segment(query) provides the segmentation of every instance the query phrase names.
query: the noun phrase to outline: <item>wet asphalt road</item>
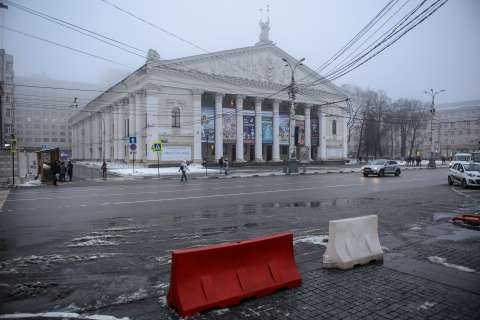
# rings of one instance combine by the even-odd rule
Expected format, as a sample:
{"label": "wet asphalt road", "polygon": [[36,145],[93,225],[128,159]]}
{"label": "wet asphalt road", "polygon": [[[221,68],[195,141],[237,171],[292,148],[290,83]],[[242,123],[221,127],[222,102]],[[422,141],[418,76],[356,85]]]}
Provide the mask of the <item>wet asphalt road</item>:
{"label": "wet asphalt road", "polygon": [[[293,231],[297,239],[313,235],[327,235],[329,220],[370,214],[379,214],[380,238],[385,250],[385,263],[382,269],[432,283],[432,297],[451,287],[465,295],[462,299],[475,301],[472,306],[479,310],[480,292],[480,231],[459,228],[448,223],[448,217],[456,213],[480,211],[480,190],[464,190],[446,185],[446,169],[405,171],[401,177],[365,178],[355,173],[203,180],[194,180],[183,184],[178,181],[149,179],[132,181],[83,182],[38,189],[15,190],[11,192],[0,214],[1,251],[0,280],[0,313],[56,311],[70,311],[109,314],[139,319],[177,318],[165,305],[165,293],[168,287],[170,250],[249,238],[289,230]],[[260,307],[240,305],[224,313],[209,312],[199,318],[280,318],[270,310],[279,310],[293,318],[309,318],[307,309],[297,310],[288,302],[264,312]],[[323,246],[299,242],[295,247],[297,261],[302,274],[308,277],[319,270]],[[469,268],[475,272],[464,272],[427,260],[431,256],[446,259],[452,264]],[[426,313],[412,316],[418,319],[433,315]],[[273,297],[265,302],[275,305],[278,301]],[[319,305],[315,301],[304,304]],[[320,318],[310,313],[310,318]],[[302,301],[301,293],[297,300]]]}

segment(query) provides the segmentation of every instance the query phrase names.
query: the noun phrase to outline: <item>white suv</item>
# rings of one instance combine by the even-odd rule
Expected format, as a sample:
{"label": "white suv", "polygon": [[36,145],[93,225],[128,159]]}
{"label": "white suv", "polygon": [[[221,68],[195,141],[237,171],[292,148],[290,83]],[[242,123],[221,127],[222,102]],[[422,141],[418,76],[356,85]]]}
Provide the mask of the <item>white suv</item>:
{"label": "white suv", "polygon": [[464,188],[471,186],[480,187],[480,163],[473,163],[455,162],[452,166],[449,171],[448,177],[448,181],[449,185],[453,185],[455,183],[459,183]]}

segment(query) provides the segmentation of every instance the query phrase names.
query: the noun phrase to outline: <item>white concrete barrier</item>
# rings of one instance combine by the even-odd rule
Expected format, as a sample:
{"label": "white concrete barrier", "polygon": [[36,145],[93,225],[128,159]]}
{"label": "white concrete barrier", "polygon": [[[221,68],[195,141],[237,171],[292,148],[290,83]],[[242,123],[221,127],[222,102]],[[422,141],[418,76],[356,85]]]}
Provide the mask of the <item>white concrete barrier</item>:
{"label": "white concrete barrier", "polygon": [[383,261],[383,251],[379,241],[378,232],[378,217],[374,215],[345,219],[335,220],[329,221],[329,238],[327,248],[323,258],[323,268],[333,268],[348,269],[352,268],[356,265],[366,264],[373,261]]}

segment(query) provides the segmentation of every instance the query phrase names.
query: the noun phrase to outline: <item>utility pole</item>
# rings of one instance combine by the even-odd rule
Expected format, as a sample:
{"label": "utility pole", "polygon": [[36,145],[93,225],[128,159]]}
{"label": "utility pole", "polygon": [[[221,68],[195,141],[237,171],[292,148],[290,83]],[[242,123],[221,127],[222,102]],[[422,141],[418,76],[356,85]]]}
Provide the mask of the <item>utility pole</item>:
{"label": "utility pole", "polygon": [[296,156],[295,133],[295,102],[296,94],[298,91],[295,80],[295,76],[294,74],[297,67],[303,65],[302,62],[306,59],[303,58],[297,62],[293,66],[287,59],[283,58],[281,59],[286,63],[285,66],[288,66],[291,70],[291,82],[288,89],[288,93],[290,101],[289,124],[289,155],[288,162],[287,173],[298,173],[298,161]]}
{"label": "utility pole", "polygon": [[424,93],[430,95],[432,99],[430,112],[431,114],[430,124],[431,124],[430,128],[430,132],[431,138],[430,137],[431,143],[431,153],[429,161],[428,167],[433,168],[437,167],[436,166],[434,154],[435,148],[434,150],[433,131],[433,123],[435,112],[436,112],[435,107],[435,97],[437,94],[447,91],[443,89],[436,91],[433,89],[428,90],[430,91],[424,91]]}

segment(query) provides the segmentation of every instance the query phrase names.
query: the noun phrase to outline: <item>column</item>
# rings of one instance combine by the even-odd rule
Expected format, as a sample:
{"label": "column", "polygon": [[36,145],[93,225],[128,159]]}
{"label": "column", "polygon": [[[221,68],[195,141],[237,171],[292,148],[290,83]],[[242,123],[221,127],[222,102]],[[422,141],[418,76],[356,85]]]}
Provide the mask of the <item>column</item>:
{"label": "column", "polygon": [[216,94],[215,101],[215,158],[216,160],[220,159],[223,155],[223,115],[222,117],[223,99],[224,95],[222,94]]}
{"label": "column", "polygon": [[86,143],[85,136],[85,121],[83,120],[81,120],[80,125],[80,147],[79,145],[80,151],[80,159],[86,159],[85,147]]}
{"label": "column", "polygon": [[86,120],[86,128],[85,133],[86,137],[85,139],[86,143],[85,145],[86,155],[86,159],[90,160],[94,159],[92,158],[93,148],[92,134],[93,124],[93,115],[90,115]]}
{"label": "column", "polygon": [[164,113],[165,111],[160,109],[160,89],[152,86],[148,86],[145,93],[146,105],[147,120],[148,120],[146,131],[147,156],[147,160],[157,161],[157,153],[151,151],[151,145],[160,138],[160,121],[162,112]]}
{"label": "column", "polygon": [[[129,122],[128,120],[129,126],[127,134],[127,137],[132,137],[136,135],[136,96],[134,93],[130,95],[129,100]],[[130,151],[128,149],[128,158],[133,161],[133,155],[134,154],[130,155]],[[137,155],[135,155],[135,159],[137,159]]]}
{"label": "column", "polygon": [[111,133],[111,121],[110,119],[112,111],[111,107],[110,106],[106,108],[105,107],[103,115],[104,123],[105,140],[103,144],[104,150],[104,158],[109,161],[111,160],[111,138],[112,140]]}
{"label": "column", "polygon": [[311,161],[311,105],[305,105],[304,109],[305,117],[305,124],[304,122],[305,128],[305,147],[307,154],[307,161]]}
{"label": "column", "polygon": [[97,160],[102,160],[102,154],[103,150],[102,149],[103,145],[102,124],[102,114],[100,113],[96,113],[93,117],[93,158]]}
{"label": "column", "polygon": [[262,147],[262,120],[261,107],[263,99],[260,98],[256,98],[255,103],[255,161],[260,162],[265,160],[263,160]]}
{"label": "column", "polygon": [[138,90],[135,95],[135,135],[137,138],[137,144],[136,161],[142,161],[145,157],[145,134],[146,126],[145,124],[146,118],[145,97],[145,90]]}
{"label": "column", "polygon": [[279,135],[279,109],[280,101],[276,99],[274,100],[273,101],[273,135],[272,156],[272,160],[275,161],[280,161],[280,156]]}
{"label": "column", "polygon": [[120,128],[119,107],[116,103],[112,108],[113,116],[113,120],[114,124],[113,127],[114,131],[113,134],[114,152],[113,157],[114,161],[120,159],[119,154],[120,156],[120,148],[119,150],[120,144]]}
{"label": "column", "polygon": [[121,100],[120,105],[118,110],[119,112],[119,133],[120,131],[119,138],[119,159],[124,161],[128,160],[128,158],[125,153],[125,143],[127,135],[127,130],[125,122],[127,118],[128,120],[129,115],[129,111],[128,98]]}
{"label": "column", "polygon": [[347,114],[344,114],[343,121],[342,120],[343,130],[343,150],[344,148],[343,155],[343,159],[347,159],[348,157],[348,141],[347,143],[348,137],[348,124],[347,126],[348,121]]}
{"label": "column", "polygon": [[243,162],[244,160],[244,154],[243,131],[243,103],[245,96],[239,95],[237,95],[236,98],[236,161],[239,162]]}
{"label": "column", "polygon": [[193,115],[193,161],[200,163],[202,160],[202,134],[201,113],[201,102],[203,91],[201,90],[192,90]]}
{"label": "column", "polygon": [[318,154],[318,160],[322,161],[327,160],[326,157],[326,118],[319,106],[317,112],[317,113],[319,121],[319,142],[318,151],[317,156]]}
{"label": "column", "polygon": [[[76,125],[73,125],[73,123],[70,127],[72,134],[72,140],[71,145],[70,143],[72,154],[71,156],[74,160],[78,155],[77,151],[76,149],[78,145],[76,139],[77,135],[76,134]],[[27,160],[27,166],[28,164],[28,158]]]}

